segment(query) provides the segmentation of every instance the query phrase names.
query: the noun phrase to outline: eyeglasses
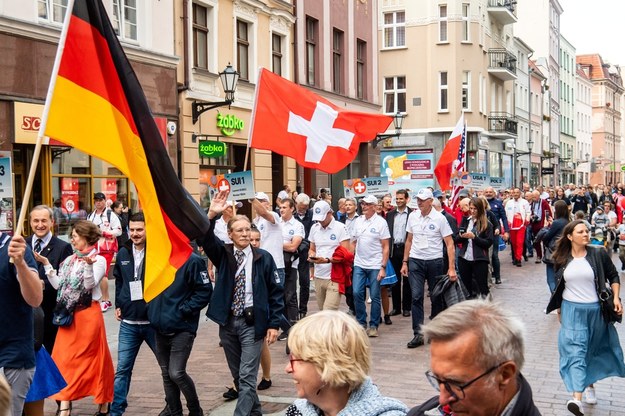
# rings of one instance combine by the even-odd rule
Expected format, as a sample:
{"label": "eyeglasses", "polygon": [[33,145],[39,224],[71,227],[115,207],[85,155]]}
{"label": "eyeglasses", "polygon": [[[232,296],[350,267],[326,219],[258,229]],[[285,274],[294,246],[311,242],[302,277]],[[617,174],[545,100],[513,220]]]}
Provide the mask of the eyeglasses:
{"label": "eyeglasses", "polygon": [[294,362],[302,361],[302,362],[307,360],[294,358],[292,354],[289,354],[289,358],[288,358],[290,362],[291,368],[294,368]]}
{"label": "eyeglasses", "polygon": [[456,400],[462,400],[466,397],[465,390],[477,381],[494,371],[504,364],[506,363],[503,362],[489,369],[485,372],[466,383],[462,384],[453,381],[443,380],[440,379],[433,374],[431,370],[425,372],[426,377],[431,385],[438,391],[440,392],[440,385],[442,384],[447,392],[449,394]]}

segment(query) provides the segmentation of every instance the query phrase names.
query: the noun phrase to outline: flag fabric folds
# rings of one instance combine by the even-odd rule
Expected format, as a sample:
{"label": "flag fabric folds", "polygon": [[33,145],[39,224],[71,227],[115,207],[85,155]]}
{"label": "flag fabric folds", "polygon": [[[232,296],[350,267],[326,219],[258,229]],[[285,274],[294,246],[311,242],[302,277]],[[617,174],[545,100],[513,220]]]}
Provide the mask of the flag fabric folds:
{"label": "flag fabric folds", "polygon": [[257,87],[252,125],[249,140],[249,146],[258,149],[270,150],[276,153],[294,158],[301,166],[320,170],[329,173],[336,173],[353,161],[358,153],[360,144],[373,140],[378,133],[386,131],[393,119],[389,116],[350,111],[341,108],[322,97],[263,68],[260,75]]}
{"label": "flag fabric folds", "polygon": [[118,40],[101,0],[75,0],[70,18],[66,19],[65,42],[59,46],[60,64],[51,81],[54,85],[46,103],[47,113],[44,134],[114,165],[135,184],[146,220],[146,232],[150,241],[147,246],[144,297],[148,302],[165,289],[173,281],[176,270],[181,267],[191,254],[190,240],[203,235],[208,229],[208,221],[204,212],[182,186],[173,168],[139,82]]}
{"label": "flag fabric folds", "polygon": [[456,183],[457,173],[465,171],[466,147],[466,130],[464,122],[464,114],[462,114],[453,130],[434,170],[434,172],[441,190],[447,190],[452,189],[452,182]]}

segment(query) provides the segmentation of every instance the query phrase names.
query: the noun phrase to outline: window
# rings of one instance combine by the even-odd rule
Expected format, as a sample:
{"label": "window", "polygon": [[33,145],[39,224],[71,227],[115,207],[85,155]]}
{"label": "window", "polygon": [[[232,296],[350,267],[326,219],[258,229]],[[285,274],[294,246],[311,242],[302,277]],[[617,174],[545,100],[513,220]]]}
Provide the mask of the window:
{"label": "window", "polygon": [[342,93],[342,69],[343,33],[342,31],[335,29],[333,31],[333,41],[332,64],[332,91],[336,93]]}
{"label": "window", "polygon": [[447,5],[439,5],[439,42],[447,42],[448,40],[447,25],[448,21],[447,20]]}
{"label": "window", "polygon": [[401,47],[405,46],[405,11],[397,11],[395,12],[384,13],[384,48]]}
{"label": "window", "polygon": [[448,111],[448,85],[447,72],[440,72],[439,75],[439,111]]}
{"label": "window", "polygon": [[237,20],[237,55],[238,71],[242,80],[249,81],[249,48],[248,25],[245,21]]}
{"label": "window", "polygon": [[280,35],[273,33],[272,36],[272,71],[278,75],[282,75],[282,56],[283,58],[282,49],[282,38]]}
{"label": "window", "polygon": [[396,77],[385,77],[384,92],[384,106],[386,114],[394,114],[398,112],[402,113],[406,112],[406,80],[405,76],[398,76]]}
{"label": "window", "polygon": [[68,4],[68,0],[38,0],[38,14],[39,18],[51,21],[52,22],[63,23]]}
{"label": "window", "polygon": [[470,8],[470,4],[468,3],[463,3],[462,6],[462,42],[466,42],[470,41],[470,22],[469,18]]}
{"label": "window", "polygon": [[306,76],[306,81],[308,85],[317,85],[316,78],[317,54],[317,47],[318,20],[308,17],[306,19],[306,67],[307,71]]}
{"label": "window", "polygon": [[356,95],[358,99],[366,99],[366,52],[367,44],[364,40],[357,39],[356,48]]}
{"label": "window", "polygon": [[193,9],[192,13],[193,23],[193,52],[194,66],[200,68],[208,70],[208,9],[198,4],[192,4]]}
{"label": "window", "polygon": [[138,39],[137,32],[137,0],[113,0],[113,14],[112,23],[116,34],[123,39],[136,41]]}
{"label": "window", "polygon": [[471,90],[470,92],[471,84],[471,71],[463,71],[462,76],[462,109],[465,110],[470,111],[471,107]]}

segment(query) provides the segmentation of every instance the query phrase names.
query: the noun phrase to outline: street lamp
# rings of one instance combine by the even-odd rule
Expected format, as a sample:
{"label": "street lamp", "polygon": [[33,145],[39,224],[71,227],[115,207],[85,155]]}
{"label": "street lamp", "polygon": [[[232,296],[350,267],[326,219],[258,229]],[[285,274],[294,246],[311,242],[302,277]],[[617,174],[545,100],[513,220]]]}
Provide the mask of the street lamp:
{"label": "street lamp", "polygon": [[192,104],[192,121],[194,125],[202,113],[211,109],[223,106],[230,106],[234,100],[234,91],[235,93],[240,73],[233,69],[230,62],[225,69],[219,75],[225,95],[225,100],[218,102],[202,102],[194,101]]}
{"label": "street lamp", "polygon": [[391,134],[380,134],[376,135],[376,136],[372,142],[372,147],[375,149],[380,142],[387,139],[400,136],[402,128],[403,120],[405,116],[400,111],[396,111],[398,112],[394,115],[393,121],[396,133]]}
{"label": "street lamp", "polygon": [[531,135],[530,138],[528,142],[527,141],[528,151],[528,163],[529,161],[528,168],[528,182],[531,188],[531,178],[532,162],[531,158],[532,150],[534,143],[531,139]]}

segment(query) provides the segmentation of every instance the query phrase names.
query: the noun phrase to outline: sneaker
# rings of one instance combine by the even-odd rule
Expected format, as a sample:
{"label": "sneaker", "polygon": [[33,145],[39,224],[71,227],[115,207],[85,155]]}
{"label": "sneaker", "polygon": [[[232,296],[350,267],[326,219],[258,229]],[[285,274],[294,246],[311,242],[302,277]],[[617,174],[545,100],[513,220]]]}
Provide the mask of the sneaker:
{"label": "sneaker", "polygon": [[378,337],[378,329],[376,327],[372,327],[367,330],[367,335],[370,337]]}
{"label": "sneaker", "polygon": [[584,391],[584,395],[583,393],[584,398],[583,400],[585,403],[593,405],[597,403],[597,401],[594,387],[587,387]]}
{"label": "sneaker", "polygon": [[584,416],[584,414],[583,405],[581,401],[575,399],[571,399],[567,401],[567,410],[576,416]]}
{"label": "sneaker", "polygon": [[283,341],[287,340],[288,336],[288,333],[283,331],[277,338],[278,341]]}
{"label": "sneaker", "polygon": [[272,381],[264,378],[262,378],[260,383],[258,384],[257,389],[258,390],[265,390],[271,387],[272,385]]}
{"label": "sneaker", "polygon": [[106,301],[102,301],[100,302],[101,310],[102,312],[106,312],[110,307],[110,302]]}

